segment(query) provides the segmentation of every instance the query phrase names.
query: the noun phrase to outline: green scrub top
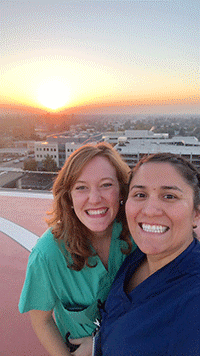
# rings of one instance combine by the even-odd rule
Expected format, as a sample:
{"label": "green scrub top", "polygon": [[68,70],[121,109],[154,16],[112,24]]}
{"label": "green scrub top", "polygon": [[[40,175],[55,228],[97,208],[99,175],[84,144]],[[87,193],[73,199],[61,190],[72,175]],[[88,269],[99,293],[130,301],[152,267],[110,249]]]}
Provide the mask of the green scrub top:
{"label": "green scrub top", "polygon": [[[106,299],[112,283],[118,270],[122,264],[126,256],[121,252],[121,248],[126,247],[125,242],[119,239],[122,228],[121,224],[114,221],[109,256],[108,267],[107,271],[98,256],[90,257],[89,262],[97,266],[93,268],[86,266],[80,271],[75,271],[67,267],[67,263],[64,254],[68,253],[64,247],[61,249],[58,242],[53,236],[49,228],[38,241],[30,254],[27,269],[26,276],[19,303],[19,311],[22,313],[32,310],[39,310],[48,311],[53,309],[55,317],[56,323],[64,339],[67,332],[70,332],[72,338],[78,338],[91,335],[96,327],[94,323],[99,317],[99,313],[97,305],[98,298],[102,302]],[[137,246],[134,244],[133,249]]]}

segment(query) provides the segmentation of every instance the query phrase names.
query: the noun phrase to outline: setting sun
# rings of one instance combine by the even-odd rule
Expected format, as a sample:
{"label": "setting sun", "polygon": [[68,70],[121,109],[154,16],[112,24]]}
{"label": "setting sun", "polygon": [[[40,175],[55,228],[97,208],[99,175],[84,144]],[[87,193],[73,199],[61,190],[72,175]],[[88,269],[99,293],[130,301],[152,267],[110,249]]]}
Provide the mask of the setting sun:
{"label": "setting sun", "polygon": [[62,82],[64,81],[54,78],[46,81],[42,84],[41,85],[38,90],[38,99],[42,105],[49,109],[56,110],[64,106],[68,103],[69,99],[69,88],[66,83]]}

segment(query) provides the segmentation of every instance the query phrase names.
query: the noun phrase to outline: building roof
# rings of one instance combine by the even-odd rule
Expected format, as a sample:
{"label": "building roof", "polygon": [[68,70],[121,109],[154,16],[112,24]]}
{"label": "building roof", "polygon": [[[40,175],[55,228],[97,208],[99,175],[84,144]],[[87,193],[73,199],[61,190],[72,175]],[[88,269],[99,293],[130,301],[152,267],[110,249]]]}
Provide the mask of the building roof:
{"label": "building roof", "polygon": [[4,187],[8,184],[10,184],[22,177],[24,174],[23,172],[7,171],[2,171],[4,172],[0,172],[0,187]]}
{"label": "building roof", "polygon": [[200,155],[200,142],[197,140],[187,139],[186,136],[184,141],[181,139],[176,138],[160,140],[156,141],[143,139],[139,140],[134,140],[130,142],[120,143],[114,147],[122,154],[135,154],[139,153],[144,154],[149,153],[166,152],[170,152],[176,154],[188,155],[189,154],[196,155]]}

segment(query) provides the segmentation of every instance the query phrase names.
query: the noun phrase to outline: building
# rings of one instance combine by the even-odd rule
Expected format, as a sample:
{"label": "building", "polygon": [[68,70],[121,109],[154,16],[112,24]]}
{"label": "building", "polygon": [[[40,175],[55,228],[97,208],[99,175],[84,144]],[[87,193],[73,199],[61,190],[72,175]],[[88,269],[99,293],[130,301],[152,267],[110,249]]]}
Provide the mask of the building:
{"label": "building", "polygon": [[72,142],[62,143],[55,143],[49,142],[45,141],[47,142],[35,142],[35,160],[38,162],[42,162],[47,156],[48,155],[56,162],[57,166],[57,167],[61,168],[63,165],[65,161],[69,156],[74,151],[81,146],[81,144]]}
{"label": "building", "polygon": [[68,157],[78,148],[87,143],[98,142],[102,140],[102,134],[94,134],[90,135],[81,134],[77,135],[71,136],[58,135],[54,135],[47,137],[47,141],[43,142],[35,142],[35,146],[34,150],[35,154],[35,160],[38,162],[42,162],[48,155],[56,161],[57,167],[61,168]]}
{"label": "building", "polygon": [[35,141],[25,140],[23,141],[15,141],[14,143],[14,147],[17,148],[24,148],[26,149],[28,153],[34,151],[34,145]]}
{"label": "building", "polygon": [[34,148],[35,156],[35,160],[38,162],[42,162],[47,156],[48,155],[55,161],[58,167],[59,167],[59,158],[58,145],[57,143],[43,142],[35,142]]}
{"label": "building", "polygon": [[103,140],[110,143],[110,144],[115,145],[119,143],[119,141],[126,142],[126,141],[130,143],[136,140],[155,140],[166,139],[169,137],[168,133],[154,133],[153,131],[145,130],[124,130],[126,131],[111,132],[107,133],[103,136]]}
{"label": "building", "polygon": [[53,135],[45,142],[35,142],[35,160],[41,163],[48,155],[54,159],[58,167],[61,168],[68,157],[72,153],[78,148],[87,143],[104,141],[108,142],[114,146],[131,168],[139,161],[142,156],[153,153],[162,152],[169,152],[181,155],[200,168],[200,143],[196,137],[192,136],[183,137],[181,136],[177,136],[170,138],[169,137],[168,133],[154,133],[153,131],[143,130],[127,130],[123,132],[113,132],[104,134],[88,135],[88,136],[82,133],[74,136]]}
{"label": "building", "polygon": [[200,170],[200,143],[196,137],[180,137],[176,136],[172,138],[163,138],[155,139],[155,136],[150,140],[149,136],[141,138],[136,137],[131,139],[131,140],[126,137],[119,137],[118,142],[115,146],[116,149],[121,155],[127,163],[131,168],[145,155],[150,154],[161,152],[168,152],[182,156],[188,160],[192,163]]}

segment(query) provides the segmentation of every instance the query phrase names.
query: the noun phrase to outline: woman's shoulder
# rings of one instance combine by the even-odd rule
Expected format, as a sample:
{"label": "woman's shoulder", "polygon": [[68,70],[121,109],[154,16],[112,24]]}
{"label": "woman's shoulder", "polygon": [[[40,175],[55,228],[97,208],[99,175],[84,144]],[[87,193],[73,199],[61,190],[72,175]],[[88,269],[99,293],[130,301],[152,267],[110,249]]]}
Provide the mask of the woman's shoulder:
{"label": "woman's shoulder", "polygon": [[40,238],[38,238],[37,242],[32,251],[32,253],[37,254],[43,255],[43,256],[47,255],[50,256],[62,253],[63,255],[63,252],[66,253],[66,251],[64,247],[64,243],[59,241],[56,239],[55,239],[51,229],[47,229],[44,233]]}
{"label": "woman's shoulder", "polygon": [[[194,273],[200,277],[200,241],[199,241],[195,238],[193,241],[185,251],[180,256],[180,261],[183,265],[183,268],[190,274],[194,275]],[[182,257],[183,255],[183,259]]]}
{"label": "woman's shoulder", "polygon": [[48,246],[54,244],[55,241],[54,236],[50,228],[48,229],[43,233],[41,237],[39,237],[36,244],[33,249],[40,249],[48,245]]}

